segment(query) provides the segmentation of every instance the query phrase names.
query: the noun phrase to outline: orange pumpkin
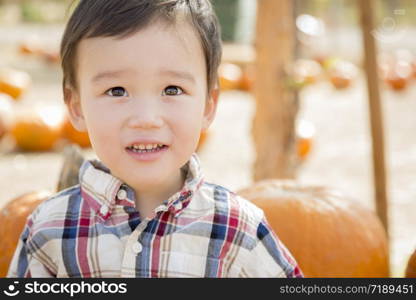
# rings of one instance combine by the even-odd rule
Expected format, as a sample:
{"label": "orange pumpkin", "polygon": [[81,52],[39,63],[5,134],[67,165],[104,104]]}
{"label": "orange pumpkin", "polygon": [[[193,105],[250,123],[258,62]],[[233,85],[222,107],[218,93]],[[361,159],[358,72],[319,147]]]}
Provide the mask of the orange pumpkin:
{"label": "orange pumpkin", "polygon": [[404,90],[408,85],[412,77],[412,68],[410,63],[403,61],[399,61],[394,63],[387,67],[383,74],[385,82],[391,89],[397,91]]}
{"label": "orange pumpkin", "polygon": [[343,75],[331,75],[330,78],[330,80],[333,86],[337,89],[344,89],[348,88],[351,84],[351,80],[350,78]]}
{"label": "orange pumpkin", "polygon": [[16,100],[18,99],[27,91],[31,84],[31,78],[28,73],[12,69],[2,69],[0,72],[0,92],[8,94]]}
{"label": "orange pumpkin", "polygon": [[296,125],[296,134],[297,148],[297,152],[298,158],[302,161],[306,160],[306,159],[310,153],[313,145],[313,138],[315,134],[315,129],[314,125],[310,122],[305,120],[299,120]]}
{"label": "orange pumpkin", "polygon": [[318,81],[320,77],[322,74],[322,69],[321,65],[317,62],[313,60],[305,59],[299,59],[294,62],[293,67],[293,72],[292,70],[293,76],[295,81],[298,82],[306,84],[312,84]]}
{"label": "orange pumpkin", "polygon": [[343,89],[348,88],[351,84],[356,78],[358,73],[358,70],[356,66],[350,62],[341,60],[334,60],[329,64],[328,69],[328,73],[330,81],[336,89]]}
{"label": "orange pumpkin", "polygon": [[416,249],[410,257],[408,261],[407,267],[405,273],[405,277],[408,278],[416,278]]}
{"label": "orange pumpkin", "polygon": [[222,90],[230,90],[237,89],[240,87],[240,83],[243,75],[242,69],[238,65],[230,63],[222,63],[219,67],[218,72],[219,76],[220,88]]}
{"label": "orange pumpkin", "polygon": [[386,84],[393,90],[397,91],[404,90],[407,86],[408,84],[408,80],[405,78],[392,74],[385,78],[385,80]]}
{"label": "orange pumpkin", "polygon": [[0,246],[0,277],[6,277],[9,265],[15,251],[20,235],[23,231],[26,220],[29,215],[39,204],[50,196],[52,192],[46,191],[37,191],[35,192],[26,193],[16,198],[9,201],[0,211],[0,237],[1,241]]}
{"label": "orange pumpkin", "polygon": [[62,130],[62,137],[70,141],[71,142],[76,144],[84,148],[91,147],[91,143],[89,137],[88,132],[81,132],[74,128],[68,117],[66,116],[63,123]]}
{"label": "orange pumpkin", "polygon": [[51,151],[61,136],[62,124],[63,120],[59,110],[52,107],[45,107],[30,113],[19,114],[16,118],[11,130],[11,133],[15,140],[17,147],[25,151]]}
{"label": "orange pumpkin", "polygon": [[306,277],[389,277],[388,249],[386,232],[377,216],[371,211],[334,190],[323,187],[303,186],[292,181],[265,180],[259,182],[248,188],[241,190],[239,194],[263,209],[271,226],[282,241],[292,253]]}
{"label": "orange pumpkin", "polygon": [[255,75],[254,76],[255,72],[254,65],[250,64],[243,67],[242,74],[239,85],[239,89],[249,92],[252,91],[254,83]]}
{"label": "orange pumpkin", "polygon": [[310,152],[312,147],[312,139],[310,138],[297,137],[297,154],[300,160],[303,161],[306,159]]}
{"label": "orange pumpkin", "polygon": [[41,47],[40,42],[34,39],[30,39],[32,40],[26,40],[21,42],[19,46],[19,52],[24,55],[36,55],[40,53],[42,48]]}

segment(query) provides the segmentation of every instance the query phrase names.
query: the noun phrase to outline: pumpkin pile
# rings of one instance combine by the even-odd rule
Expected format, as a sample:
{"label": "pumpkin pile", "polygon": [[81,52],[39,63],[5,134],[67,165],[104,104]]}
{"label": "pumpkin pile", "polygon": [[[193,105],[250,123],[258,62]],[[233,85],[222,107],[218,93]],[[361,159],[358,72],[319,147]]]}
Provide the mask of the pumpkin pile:
{"label": "pumpkin pile", "polygon": [[61,111],[55,107],[42,107],[31,111],[23,111],[16,114],[16,119],[11,129],[11,134],[15,141],[18,148],[24,151],[48,151],[52,149],[61,136],[62,120]]}
{"label": "pumpkin pile", "polygon": [[326,80],[337,90],[341,90],[349,88],[357,78],[358,74],[358,67],[350,61],[335,57],[318,56],[312,59],[306,59],[302,58],[295,60],[292,64],[287,67],[288,81],[288,87],[295,89],[300,89],[308,85],[314,84],[322,80]]}
{"label": "pumpkin pile", "polygon": [[[13,120],[4,132],[9,133],[19,150],[26,151],[52,151],[58,144],[63,142],[64,144],[71,143],[76,144],[84,148],[92,146],[87,133],[77,131],[70,122],[62,107],[54,106],[41,106],[30,110],[27,108],[13,113]],[[2,115],[1,111],[2,101],[0,93],[0,134],[2,130]]]}
{"label": "pumpkin pile", "polygon": [[[87,132],[79,132],[75,130],[70,122],[68,117],[63,117],[62,110],[57,107],[49,106],[39,107],[33,110],[28,107],[26,111],[16,113],[14,105],[11,100],[19,101],[28,90],[32,84],[32,80],[29,74],[23,71],[10,68],[0,68],[0,139],[8,133],[12,137],[16,145],[20,150],[27,151],[49,151],[53,149],[57,142],[61,140],[78,145],[85,148],[91,146]],[[39,55],[48,56],[47,51],[35,43],[21,44],[20,52],[29,55]],[[50,60],[54,60],[52,53],[51,56]]]}
{"label": "pumpkin pile", "polygon": [[[360,71],[358,66],[352,62],[345,59],[333,56],[327,56],[321,55],[310,59],[304,58],[300,58],[285,67],[285,71],[287,76],[286,84],[288,88],[298,90],[308,85],[314,84],[322,80],[326,80],[333,86],[335,90],[344,90],[350,88],[357,79]],[[380,80],[389,88],[394,91],[402,91],[406,89],[416,77],[416,57],[408,50],[404,49],[400,49],[390,54],[381,54],[378,58]],[[240,64],[228,62],[223,62],[220,66],[218,72],[221,91],[239,90],[251,92],[255,79],[254,69],[255,65],[251,63]]]}
{"label": "pumpkin pile", "polygon": [[[296,60],[291,64],[285,67],[286,77],[286,84],[288,88],[298,90],[308,85],[314,84],[322,80],[326,79],[338,90],[345,89],[351,86],[357,77],[358,69],[354,64],[348,61],[337,58],[328,58],[322,61],[322,58],[312,59],[307,59],[301,58]],[[255,66],[252,64],[239,65],[234,63],[225,62],[220,65],[218,72],[221,91],[236,90],[251,92],[255,81]]]}
{"label": "pumpkin pile", "polygon": [[237,192],[242,196],[264,210],[267,219],[273,229],[295,258],[306,277],[389,277],[389,259],[387,237],[386,233],[378,217],[370,210],[335,190],[323,187],[303,186],[292,181],[280,181],[271,179],[257,182],[252,186]]}

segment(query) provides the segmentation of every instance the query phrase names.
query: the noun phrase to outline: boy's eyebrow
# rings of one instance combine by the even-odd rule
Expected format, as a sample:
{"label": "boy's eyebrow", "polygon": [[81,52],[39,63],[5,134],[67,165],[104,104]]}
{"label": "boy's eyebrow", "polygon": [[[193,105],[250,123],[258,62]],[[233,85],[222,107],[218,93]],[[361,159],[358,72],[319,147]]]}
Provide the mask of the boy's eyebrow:
{"label": "boy's eyebrow", "polygon": [[159,74],[162,76],[174,77],[178,77],[191,82],[194,83],[196,83],[195,77],[190,73],[186,71],[182,71],[166,69],[164,69],[159,72]]}
{"label": "boy's eyebrow", "polygon": [[[161,76],[172,77],[178,77],[191,82],[196,83],[195,77],[190,73],[186,71],[171,70],[167,69],[164,69],[159,72],[160,77]],[[92,82],[98,82],[104,79],[109,78],[119,77],[122,75],[135,73],[131,70],[118,70],[116,71],[107,71],[99,73],[92,78]]]}
{"label": "boy's eyebrow", "polygon": [[127,74],[131,74],[134,72],[130,70],[118,70],[116,71],[106,71],[99,73],[92,78],[92,82],[98,82],[104,79],[109,78],[120,77],[120,75]]}

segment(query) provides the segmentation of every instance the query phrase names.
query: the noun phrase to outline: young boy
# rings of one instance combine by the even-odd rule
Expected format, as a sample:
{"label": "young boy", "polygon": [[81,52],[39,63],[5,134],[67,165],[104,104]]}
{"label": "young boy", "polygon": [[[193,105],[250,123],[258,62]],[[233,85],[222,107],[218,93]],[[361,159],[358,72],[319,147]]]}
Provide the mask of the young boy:
{"label": "young boy", "polygon": [[30,216],[21,237],[8,273],[9,277],[300,277],[302,274],[295,261],[270,228],[262,210],[221,186],[204,182],[195,150],[202,130],[206,130],[214,118],[218,99],[217,70],[221,57],[221,43],[218,23],[208,0],[81,0],[68,22],[61,44],[64,98],[73,124],[80,131],[88,131],[93,148],[99,160],[86,161],[80,169],[79,184],[63,191],[41,204]]}

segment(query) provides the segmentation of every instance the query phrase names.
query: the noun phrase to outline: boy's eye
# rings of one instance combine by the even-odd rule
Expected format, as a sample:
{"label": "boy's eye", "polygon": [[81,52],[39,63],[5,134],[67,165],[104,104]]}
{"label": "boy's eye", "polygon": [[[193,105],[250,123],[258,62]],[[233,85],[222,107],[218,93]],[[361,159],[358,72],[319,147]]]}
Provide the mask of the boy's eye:
{"label": "boy's eye", "polygon": [[163,95],[172,96],[180,95],[184,92],[183,91],[180,87],[176,86],[169,86],[165,88],[163,92]]}
{"label": "boy's eye", "polygon": [[104,93],[107,95],[115,97],[120,97],[127,96],[127,91],[122,87],[114,87],[109,89]]}

